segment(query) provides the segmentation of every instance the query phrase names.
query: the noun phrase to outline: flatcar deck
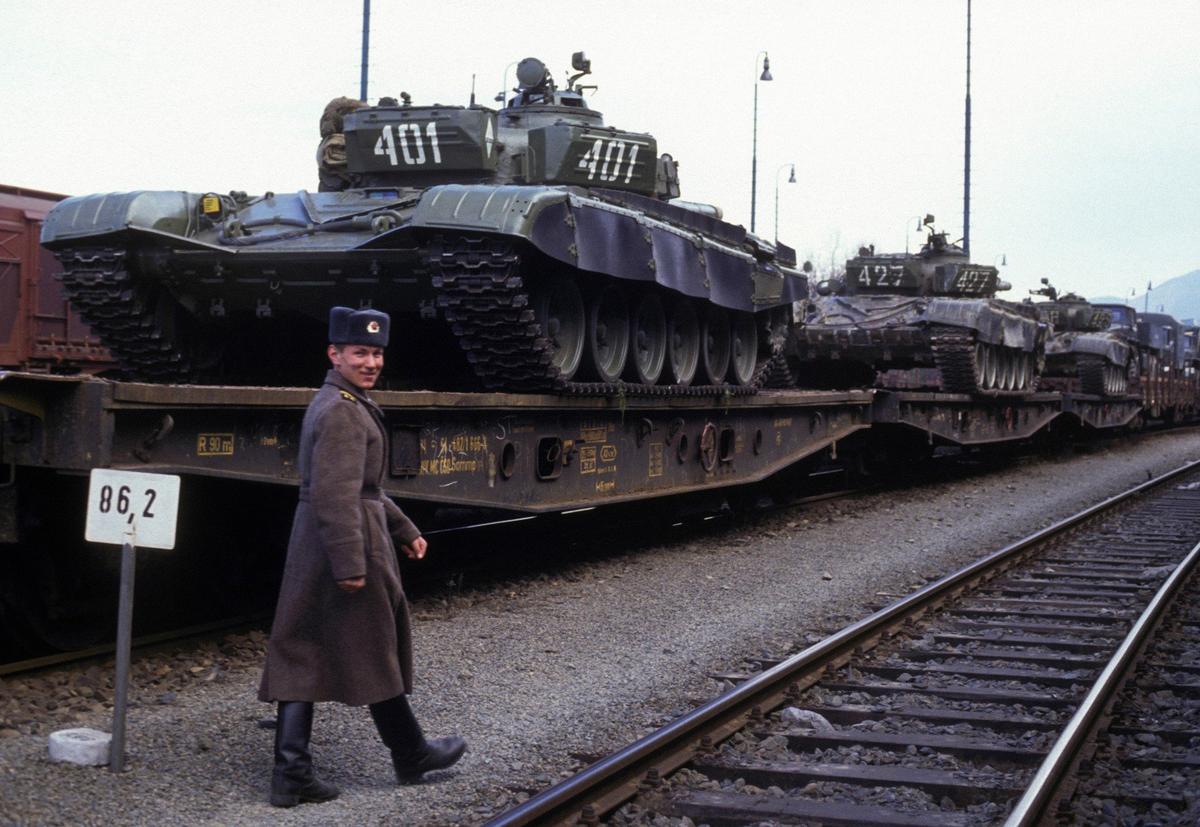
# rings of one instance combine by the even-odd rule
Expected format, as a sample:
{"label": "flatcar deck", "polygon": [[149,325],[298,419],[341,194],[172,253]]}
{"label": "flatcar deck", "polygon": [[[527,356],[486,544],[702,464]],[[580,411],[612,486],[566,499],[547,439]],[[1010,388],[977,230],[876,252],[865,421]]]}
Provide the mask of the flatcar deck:
{"label": "flatcar deck", "polygon": [[[391,440],[388,491],[406,500],[533,513],[559,511],[754,483],[823,452],[836,459],[840,443],[872,430],[903,428],[928,444],[979,445],[1027,440],[1060,418],[1102,429],[1129,425],[1140,412],[1139,401],[1040,393],[1020,400],[922,392],[771,390],[752,395],[712,397],[564,396],[540,394],[379,391],[372,395],[386,411]],[[0,460],[10,481],[24,467],[70,472],[109,467],[297,485],[296,459],[302,415],[315,390],[308,388],[159,385],[0,371]]]}

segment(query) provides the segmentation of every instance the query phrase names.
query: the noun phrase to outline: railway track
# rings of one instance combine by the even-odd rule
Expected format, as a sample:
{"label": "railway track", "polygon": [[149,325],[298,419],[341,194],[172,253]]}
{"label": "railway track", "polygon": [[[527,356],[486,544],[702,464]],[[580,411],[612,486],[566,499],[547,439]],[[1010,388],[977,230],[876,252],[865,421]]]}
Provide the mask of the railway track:
{"label": "railway track", "polygon": [[[535,824],[652,824],[657,817],[689,818],[699,825],[791,823],[913,825],[1035,824],[1053,819],[1076,785],[1080,763],[1088,758],[1139,655],[1200,558],[1200,463],[1192,463],[1044,529],[908,596],[790,658],[761,661],[733,679],[739,684],[717,698],[490,821],[489,827]],[[1148,724],[1143,716],[1112,730],[1100,753],[1117,758],[1151,745],[1164,751],[1158,760],[1141,760],[1134,770],[1104,770],[1074,808],[1136,806],[1176,814],[1193,807],[1200,767],[1196,721],[1161,715]],[[1179,610],[1170,664],[1157,654],[1147,661],[1153,677],[1132,681],[1133,690],[1179,710],[1194,707],[1200,692],[1200,656],[1196,654],[1198,611],[1195,600]],[[1108,793],[1108,779],[1123,772],[1132,792],[1096,806],[1096,787]],[[1158,707],[1144,699],[1124,704],[1135,712]],[[1167,778],[1156,785],[1146,770],[1162,770]]]}

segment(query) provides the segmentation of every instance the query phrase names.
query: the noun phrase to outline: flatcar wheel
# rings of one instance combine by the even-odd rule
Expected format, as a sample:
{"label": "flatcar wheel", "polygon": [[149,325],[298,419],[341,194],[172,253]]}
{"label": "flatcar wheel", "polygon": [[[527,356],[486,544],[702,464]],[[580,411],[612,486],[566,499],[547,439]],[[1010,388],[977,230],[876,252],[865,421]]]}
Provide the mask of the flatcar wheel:
{"label": "flatcar wheel", "polygon": [[731,346],[731,335],[729,313],[722,308],[708,305],[703,312],[701,322],[701,375],[706,383],[712,385],[722,384],[729,369]]}
{"label": "flatcar wheel", "polygon": [[699,320],[693,302],[684,296],[676,296],[671,303],[667,315],[667,349],[666,368],[668,381],[672,384],[686,387],[693,381],[698,367],[701,344]]}
{"label": "flatcar wheel", "polygon": [[989,360],[989,346],[981,342],[976,342],[974,350],[974,368],[975,384],[978,389],[986,389],[986,383],[987,368]]}
{"label": "flatcar wheel", "polygon": [[540,326],[542,334],[550,341],[551,361],[561,379],[568,381],[574,377],[582,361],[586,337],[587,325],[584,302],[574,279],[564,277],[551,280],[548,284],[535,292],[534,301],[535,318]]}
{"label": "flatcar wheel", "polygon": [[607,383],[616,382],[624,372],[629,348],[630,326],[628,303],[623,289],[616,285],[609,285],[598,291],[592,299],[589,309],[587,334],[591,368],[599,381]]}
{"label": "flatcar wheel", "polygon": [[667,321],[662,302],[656,293],[644,290],[638,298],[632,316],[629,365],[627,372],[630,378],[644,385],[655,385],[663,373],[667,348]]}
{"label": "flatcar wheel", "polygon": [[749,385],[753,379],[757,362],[758,348],[758,328],[753,314],[744,312],[734,312],[731,327],[731,355],[730,378],[733,383],[742,386]]}

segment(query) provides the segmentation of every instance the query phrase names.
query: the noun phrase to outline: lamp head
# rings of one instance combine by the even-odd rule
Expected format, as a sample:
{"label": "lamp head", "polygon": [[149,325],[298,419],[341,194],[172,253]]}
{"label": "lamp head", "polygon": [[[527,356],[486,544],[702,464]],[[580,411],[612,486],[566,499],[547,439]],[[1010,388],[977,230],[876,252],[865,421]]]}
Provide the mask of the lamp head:
{"label": "lamp head", "polygon": [[763,69],[759,79],[762,81],[771,81],[773,78],[770,72],[769,56],[764,53],[763,64]]}
{"label": "lamp head", "polygon": [[795,166],[793,163],[791,166],[790,175],[787,183],[796,183]]}

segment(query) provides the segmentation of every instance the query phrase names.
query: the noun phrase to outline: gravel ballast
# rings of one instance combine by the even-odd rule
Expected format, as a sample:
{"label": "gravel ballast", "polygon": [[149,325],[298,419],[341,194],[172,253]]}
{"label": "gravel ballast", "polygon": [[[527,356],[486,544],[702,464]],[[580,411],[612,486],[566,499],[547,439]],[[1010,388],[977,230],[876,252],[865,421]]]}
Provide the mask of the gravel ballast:
{"label": "gravel ballast", "polygon": [[[411,701],[428,735],[463,734],[471,745],[461,764],[416,786],[397,787],[366,710],[324,703],[317,708],[312,751],[319,775],[342,788],[341,799],[282,811],[266,804],[273,733],[257,724],[274,710],[255,700],[264,638],[255,634],[229,637],[221,644],[136,658],[128,726],[129,772],[114,777],[107,769],[51,763],[46,750],[49,732],[79,725],[110,729],[111,673],[101,669],[0,680],[0,824],[474,824],[715,695],[722,687],[706,674],[727,671],[751,654],[785,654],[939,575],[1125,488],[1200,456],[1200,434],[1189,430],[1104,445],[1061,459],[1026,459],[983,475],[799,506],[625,553],[621,550],[523,579],[418,599],[414,604],[417,684]],[[533,530],[526,542],[542,542]]]}

